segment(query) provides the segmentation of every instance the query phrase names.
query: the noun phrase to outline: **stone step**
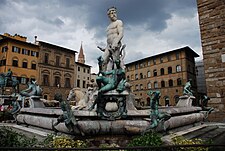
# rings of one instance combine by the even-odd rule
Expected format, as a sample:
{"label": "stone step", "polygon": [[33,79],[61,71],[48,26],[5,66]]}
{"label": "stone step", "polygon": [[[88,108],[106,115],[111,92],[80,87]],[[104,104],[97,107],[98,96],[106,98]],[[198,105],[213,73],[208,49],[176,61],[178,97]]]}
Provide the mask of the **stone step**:
{"label": "stone step", "polygon": [[209,132],[199,137],[200,139],[207,140],[212,140],[213,141],[219,137],[219,136],[224,134],[225,132],[225,128],[218,128],[212,131],[209,131]]}
{"label": "stone step", "polygon": [[172,139],[177,136],[182,136],[186,138],[187,139],[200,138],[200,139],[208,141],[208,140],[212,140],[212,143],[215,144],[225,144],[225,123],[207,123],[207,122],[201,125],[197,126],[195,126],[190,128],[184,129],[180,131],[173,133],[169,134],[171,135],[166,135],[162,137],[162,141],[166,144],[168,144],[172,145],[173,143]]}
{"label": "stone step", "polygon": [[0,127],[5,126],[5,127],[9,127],[16,131],[16,132],[21,133],[30,138],[36,137],[34,138],[36,138],[40,141],[42,141],[50,134],[52,133],[45,132],[42,130],[38,130],[33,128],[29,128],[21,125],[18,125],[14,123],[15,124],[4,123],[0,123]]}
{"label": "stone step", "polygon": [[206,126],[208,127],[203,127],[199,129],[195,129],[197,130],[191,132],[191,133],[184,134],[183,136],[187,139],[199,138],[199,137],[203,136],[208,133],[217,129],[218,129],[218,126]]}

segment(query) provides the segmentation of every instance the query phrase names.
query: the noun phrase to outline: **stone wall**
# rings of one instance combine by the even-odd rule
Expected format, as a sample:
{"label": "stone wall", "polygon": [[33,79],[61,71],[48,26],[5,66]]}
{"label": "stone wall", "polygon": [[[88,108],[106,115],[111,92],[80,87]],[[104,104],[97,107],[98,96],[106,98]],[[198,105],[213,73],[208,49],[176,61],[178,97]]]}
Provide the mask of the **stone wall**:
{"label": "stone wall", "polygon": [[[207,94],[211,99],[209,102],[209,106],[212,106],[216,108],[216,110],[223,114],[225,113],[225,106],[224,108],[225,102],[225,0],[197,0],[199,17],[199,21],[201,34],[202,47],[203,51],[203,56],[205,71],[206,82],[207,90]],[[213,117],[219,120],[224,120],[224,116],[220,117],[222,118]],[[214,115],[219,115],[218,113]]]}

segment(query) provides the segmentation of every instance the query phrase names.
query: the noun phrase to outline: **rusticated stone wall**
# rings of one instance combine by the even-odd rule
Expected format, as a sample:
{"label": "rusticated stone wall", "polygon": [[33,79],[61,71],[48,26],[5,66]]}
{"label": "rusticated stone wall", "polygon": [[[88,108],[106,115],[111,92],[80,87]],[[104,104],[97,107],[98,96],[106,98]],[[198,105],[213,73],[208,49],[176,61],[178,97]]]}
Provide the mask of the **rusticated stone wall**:
{"label": "rusticated stone wall", "polygon": [[209,102],[209,106],[212,106],[216,108],[217,113],[211,115],[209,119],[216,121],[225,120],[225,0],[197,0],[198,10],[199,16],[199,20],[201,35],[201,39],[203,52],[203,56],[205,72],[207,90],[207,94],[211,99]]}

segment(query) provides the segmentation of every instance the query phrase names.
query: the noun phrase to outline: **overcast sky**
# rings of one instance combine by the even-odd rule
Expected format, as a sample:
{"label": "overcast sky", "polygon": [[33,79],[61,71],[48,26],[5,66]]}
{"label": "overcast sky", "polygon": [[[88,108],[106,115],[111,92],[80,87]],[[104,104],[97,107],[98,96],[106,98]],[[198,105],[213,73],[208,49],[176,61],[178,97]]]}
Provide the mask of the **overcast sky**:
{"label": "overcast sky", "polygon": [[27,37],[29,42],[34,42],[34,35],[38,36],[38,40],[47,42],[74,50],[79,51],[80,47],[82,41],[87,64],[93,66],[92,71],[97,73],[97,57],[101,55],[101,51],[97,49],[97,45],[104,47],[106,46],[106,28],[109,24],[109,20],[106,14],[107,9],[112,6],[117,7],[118,15],[118,19],[122,20],[124,24],[124,35],[122,42],[127,45],[126,52],[125,63],[129,63],[138,59],[139,59],[182,47],[188,46],[201,56],[198,60],[202,58],[201,42],[196,0],[1,0],[0,5],[0,34],[6,33],[6,32],[12,35],[17,34]]}

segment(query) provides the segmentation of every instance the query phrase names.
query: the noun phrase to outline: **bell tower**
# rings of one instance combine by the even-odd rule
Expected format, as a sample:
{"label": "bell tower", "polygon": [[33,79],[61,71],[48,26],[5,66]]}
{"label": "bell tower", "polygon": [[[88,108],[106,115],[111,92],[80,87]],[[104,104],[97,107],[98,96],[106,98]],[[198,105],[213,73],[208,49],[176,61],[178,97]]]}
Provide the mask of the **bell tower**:
{"label": "bell tower", "polygon": [[80,49],[78,57],[78,62],[84,64],[85,62],[85,56],[83,52],[82,41],[81,44]]}

